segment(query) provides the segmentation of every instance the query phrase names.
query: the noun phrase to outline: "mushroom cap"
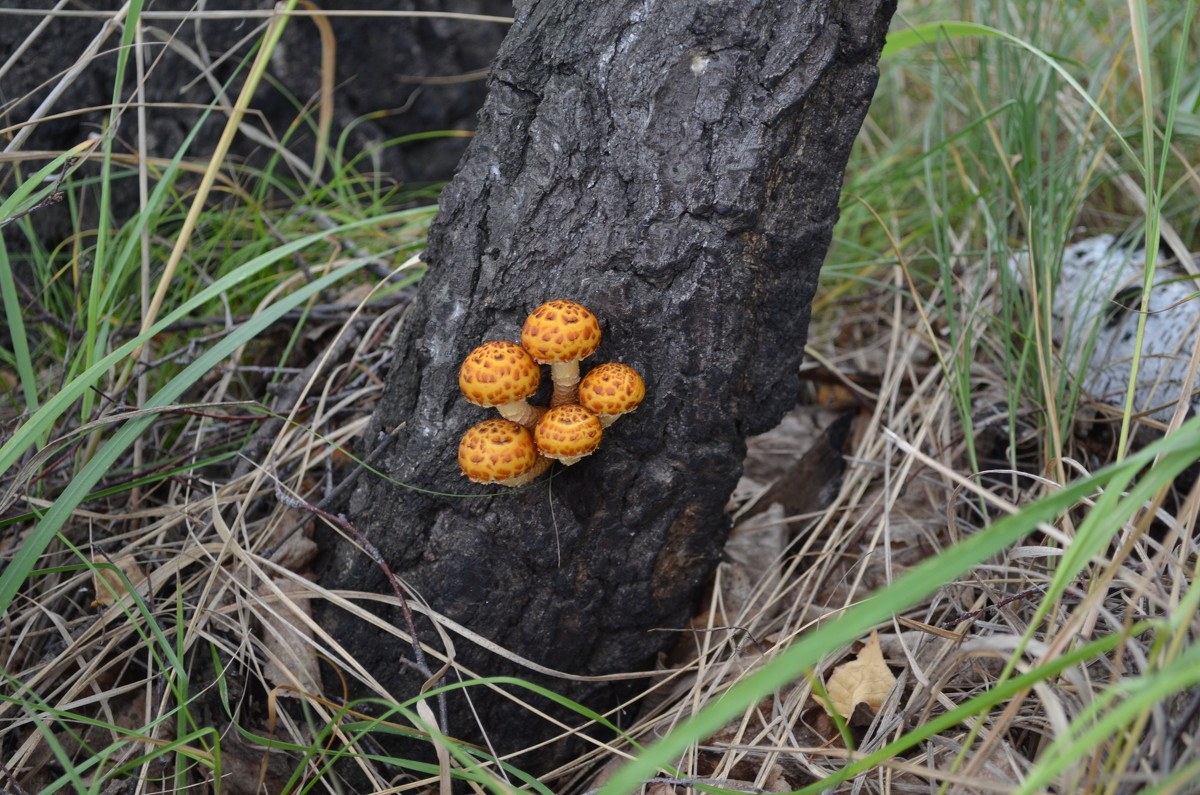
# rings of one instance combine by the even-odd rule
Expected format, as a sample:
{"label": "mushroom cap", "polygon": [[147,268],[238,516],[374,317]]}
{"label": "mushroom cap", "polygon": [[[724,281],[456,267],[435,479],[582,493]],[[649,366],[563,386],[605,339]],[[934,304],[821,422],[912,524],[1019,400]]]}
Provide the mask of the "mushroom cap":
{"label": "mushroom cap", "polygon": [[462,364],[459,375],[459,385],[466,399],[473,404],[484,406],[497,406],[522,400],[534,394],[539,386],[541,375],[541,369],[525,349],[515,343],[507,341],[490,341],[474,349]]}
{"label": "mushroom cap", "polygon": [[557,299],[545,303],[536,308],[527,318],[522,329],[521,344],[530,354],[534,360],[542,364],[582,360],[593,353],[601,342],[601,329],[596,316],[585,307],[573,301]]}
{"label": "mushroom cap", "polygon": [[562,460],[578,458],[589,455],[599,446],[603,433],[599,417],[577,404],[565,404],[550,409],[535,426],[534,435],[537,446],[545,457]]}
{"label": "mushroom cap", "polygon": [[538,461],[538,451],[532,434],[527,428],[509,420],[494,418],[479,423],[468,430],[461,439],[458,450],[458,462],[464,476],[477,483],[490,483],[503,481],[520,476],[531,469]]}
{"label": "mushroom cap", "polygon": [[618,363],[605,363],[589,371],[583,378],[579,386],[579,405],[598,415],[618,415],[633,411],[643,399],[645,394],[645,384],[640,375],[631,367]]}

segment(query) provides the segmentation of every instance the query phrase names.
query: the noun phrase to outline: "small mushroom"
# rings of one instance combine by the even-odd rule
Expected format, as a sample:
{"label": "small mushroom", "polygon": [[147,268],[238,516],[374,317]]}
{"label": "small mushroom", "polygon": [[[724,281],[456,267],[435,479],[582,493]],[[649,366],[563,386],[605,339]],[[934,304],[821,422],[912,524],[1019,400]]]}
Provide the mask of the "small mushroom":
{"label": "small mushroom", "polygon": [[541,369],[525,349],[515,343],[507,341],[492,341],[475,348],[467,357],[460,368],[459,385],[466,399],[476,405],[496,407],[504,418],[531,428],[544,412],[544,408],[532,406],[525,400],[536,392],[540,383]]}
{"label": "small mushroom", "polygon": [[494,418],[477,424],[468,430],[461,439],[458,450],[458,462],[463,474],[473,482],[487,484],[495,483],[506,486],[520,486],[531,481],[547,470],[551,462],[549,458],[539,455],[533,435],[529,429],[513,421]]}
{"label": "small mushroom", "polygon": [[583,378],[579,385],[578,403],[599,417],[602,427],[608,428],[620,415],[634,411],[645,396],[645,384],[640,375],[631,367],[618,363],[605,363],[589,371]]}
{"label": "small mushroom", "polygon": [[551,364],[551,375],[554,385],[551,407],[576,402],[579,379],[579,362],[594,352],[601,342],[601,329],[596,316],[585,307],[573,301],[559,299],[547,302],[536,308],[527,318],[522,329],[521,344],[538,364]]}
{"label": "small mushroom", "polygon": [[565,404],[550,409],[535,426],[534,437],[538,448],[546,458],[555,459],[568,466],[578,462],[581,458],[590,454],[599,446],[603,433],[599,418],[591,412],[577,404]]}

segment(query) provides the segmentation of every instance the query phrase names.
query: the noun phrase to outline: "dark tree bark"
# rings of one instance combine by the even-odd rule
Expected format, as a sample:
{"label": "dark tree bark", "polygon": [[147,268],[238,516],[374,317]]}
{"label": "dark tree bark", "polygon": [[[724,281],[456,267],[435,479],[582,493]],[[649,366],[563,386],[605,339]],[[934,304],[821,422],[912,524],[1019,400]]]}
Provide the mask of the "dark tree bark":
{"label": "dark tree bark", "polygon": [[[845,164],[875,87],[877,61],[894,4],[891,0],[828,0],[812,3],[546,0],[523,4],[494,64],[477,135],[442,199],[426,256],[430,268],[400,332],[398,359],[374,423],[375,431],[405,424],[384,467],[389,476],[422,492],[366,475],[352,500],[350,518],[391,564],[436,610],[511,650],[552,668],[582,675],[645,669],[675,636],[651,629],[683,625],[728,533],[725,504],[739,476],[747,436],[772,428],[793,404],[817,273],[830,241]],[[474,486],[461,477],[454,458],[459,435],[491,413],[463,401],[456,386],[458,365],[474,346],[488,339],[516,340],[527,312],[551,297],[578,299],[603,319],[604,342],[589,364],[616,360],[637,367],[649,385],[645,404],[608,430],[600,451],[540,487],[485,499],[441,496],[429,492],[476,495],[501,490]],[[494,739],[509,750],[544,735],[547,729],[500,700],[475,702]],[[360,552],[343,544],[331,559],[325,582],[337,587],[380,591],[382,579]],[[460,638],[456,658],[478,673],[527,675]],[[400,646],[381,647],[374,632],[352,647],[365,650],[375,672],[396,671]],[[550,679],[549,686],[570,696],[603,700],[596,686]],[[331,614],[344,637],[371,631]],[[470,735],[471,716],[459,715],[448,731]],[[393,678],[397,693],[414,692]]]}

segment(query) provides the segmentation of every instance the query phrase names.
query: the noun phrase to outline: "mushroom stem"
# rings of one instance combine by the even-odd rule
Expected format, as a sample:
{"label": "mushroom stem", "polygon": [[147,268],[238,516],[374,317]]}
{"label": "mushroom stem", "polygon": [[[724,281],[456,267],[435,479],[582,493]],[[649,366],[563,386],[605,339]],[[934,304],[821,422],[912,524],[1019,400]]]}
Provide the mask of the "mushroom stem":
{"label": "mushroom stem", "polygon": [[525,399],[505,404],[498,405],[497,408],[502,417],[526,427],[532,429],[548,409],[544,407],[531,405]]}
{"label": "mushroom stem", "polygon": [[551,407],[575,403],[578,401],[578,387],[580,380],[579,361],[551,362],[551,375],[553,383],[553,392],[551,400]]}
{"label": "mushroom stem", "polygon": [[531,482],[544,473],[551,465],[552,459],[539,455],[537,461],[531,469],[515,477],[497,482],[505,487],[516,487],[525,485]]}

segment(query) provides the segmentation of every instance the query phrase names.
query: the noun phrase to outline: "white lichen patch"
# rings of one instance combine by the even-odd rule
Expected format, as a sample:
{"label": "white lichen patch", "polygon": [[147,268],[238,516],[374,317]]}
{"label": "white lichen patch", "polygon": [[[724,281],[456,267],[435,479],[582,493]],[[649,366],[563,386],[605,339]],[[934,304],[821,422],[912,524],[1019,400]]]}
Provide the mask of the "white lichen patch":
{"label": "white lichen patch", "polygon": [[[1062,366],[1081,375],[1083,388],[1090,399],[1122,407],[1137,346],[1137,331],[1145,272],[1145,248],[1122,245],[1114,235],[1103,235],[1075,243],[1065,250],[1052,301],[1052,338],[1060,348]],[[1169,421],[1187,379],[1189,362],[1200,324],[1200,304],[1194,299],[1200,284],[1168,266],[1156,268],[1151,286],[1133,408],[1135,413],[1150,411],[1154,420]],[[1027,286],[1032,274],[1027,255],[1014,258],[1009,264],[1020,284]],[[1197,391],[1200,383],[1194,383],[1187,398],[1193,409],[1200,407]]]}

